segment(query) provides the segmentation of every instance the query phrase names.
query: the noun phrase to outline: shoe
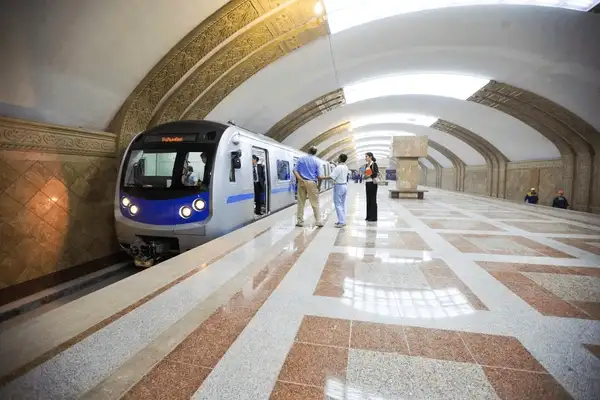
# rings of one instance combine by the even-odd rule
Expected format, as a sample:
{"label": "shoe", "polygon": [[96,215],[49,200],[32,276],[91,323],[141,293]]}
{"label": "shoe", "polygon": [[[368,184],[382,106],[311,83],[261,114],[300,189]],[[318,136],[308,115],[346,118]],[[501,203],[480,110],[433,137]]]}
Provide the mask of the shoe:
{"label": "shoe", "polygon": [[303,227],[303,223],[298,223],[294,226],[299,227]]}
{"label": "shoe", "polygon": [[316,227],[320,228],[324,226],[324,225],[322,222],[318,222],[314,225],[316,225]]}

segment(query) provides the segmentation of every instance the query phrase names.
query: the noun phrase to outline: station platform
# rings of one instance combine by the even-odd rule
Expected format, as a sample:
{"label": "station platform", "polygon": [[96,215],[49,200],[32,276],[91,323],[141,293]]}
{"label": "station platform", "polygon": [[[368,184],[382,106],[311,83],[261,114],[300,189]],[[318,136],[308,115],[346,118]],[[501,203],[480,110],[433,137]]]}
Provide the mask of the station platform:
{"label": "station platform", "polygon": [[523,205],[430,189],[424,200],[391,200],[384,187],[379,190],[379,218],[377,223],[366,223],[364,185],[349,185],[348,226],[337,230],[329,192],[322,195],[322,209],[326,216],[325,228],[316,229],[307,205],[305,228],[295,228],[294,206],[44,314],[0,331],[0,399],[7,399],[391,399],[597,399],[600,390],[600,222],[597,216]]}

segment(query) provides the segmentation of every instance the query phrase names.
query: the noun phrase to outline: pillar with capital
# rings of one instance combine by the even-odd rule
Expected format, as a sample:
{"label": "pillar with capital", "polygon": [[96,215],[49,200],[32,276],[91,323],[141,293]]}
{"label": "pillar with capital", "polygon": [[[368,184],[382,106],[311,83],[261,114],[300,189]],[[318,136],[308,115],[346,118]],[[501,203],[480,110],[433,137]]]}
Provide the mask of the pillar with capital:
{"label": "pillar with capital", "polygon": [[399,136],[393,138],[392,149],[392,155],[395,161],[396,167],[396,188],[390,190],[390,195],[393,197],[423,198],[423,193],[417,187],[420,180],[419,159],[427,156],[428,140],[428,136]]}

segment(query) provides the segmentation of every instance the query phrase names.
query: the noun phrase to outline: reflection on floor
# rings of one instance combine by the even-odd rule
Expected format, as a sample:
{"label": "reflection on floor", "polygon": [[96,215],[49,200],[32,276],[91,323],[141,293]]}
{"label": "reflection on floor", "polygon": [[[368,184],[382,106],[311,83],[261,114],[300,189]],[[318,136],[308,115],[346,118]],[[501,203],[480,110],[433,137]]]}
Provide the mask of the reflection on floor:
{"label": "reflection on floor", "polygon": [[[187,309],[152,335],[142,329],[136,309],[70,348],[78,357],[59,352],[5,381],[0,396],[36,393],[46,398],[204,399],[545,399],[599,399],[600,383],[600,226],[591,223],[573,222],[505,203],[491,204],[482,199],[432,191],[424,201],[387,199],[385,191],[380,191],[378,223],[365,222],[364,186],[350,185],[347,227],[335,229],[335,216],[330,215],[324,229],[296,228],[290,214],[267,232],[207,267],[202,273],[222,274],[231,270],[231,277],[212,284],[210,293],[200,297],[196,292],[208,275],[191,275],[143,306],[146,317],[158,324],[171,317],[166,304],[176,304]],[[112,357],[97,358],[99,345]],[[124,349],[135,349],[123,357]],[[94,359],[94,366],[82,362]]]}

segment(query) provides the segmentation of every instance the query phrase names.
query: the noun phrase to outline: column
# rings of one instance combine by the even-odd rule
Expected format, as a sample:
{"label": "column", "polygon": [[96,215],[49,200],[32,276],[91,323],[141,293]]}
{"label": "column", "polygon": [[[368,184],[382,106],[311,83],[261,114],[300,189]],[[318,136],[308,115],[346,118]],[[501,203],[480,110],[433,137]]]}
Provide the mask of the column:
{"label": "column", "polygon": [[400,192],[400,197],[416,197],[417,186],[420,180],[419,159],[427,156],[428,140],[428,136],[401,136],[393,138],[392,149],[392,155],[395,160],[396,166],[396,190]]}

